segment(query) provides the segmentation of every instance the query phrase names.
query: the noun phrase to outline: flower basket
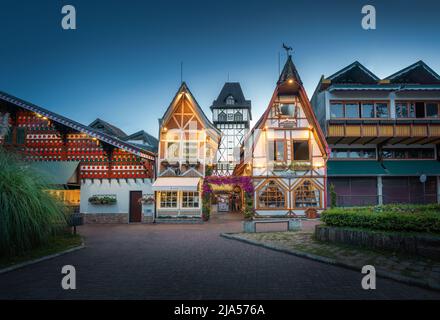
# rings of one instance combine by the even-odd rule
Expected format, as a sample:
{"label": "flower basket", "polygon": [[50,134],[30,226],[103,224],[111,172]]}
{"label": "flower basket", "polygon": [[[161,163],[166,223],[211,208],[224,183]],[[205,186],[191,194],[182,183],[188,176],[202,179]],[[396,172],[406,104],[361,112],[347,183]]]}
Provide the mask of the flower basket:
{"label": "flower basket", "polygon": [[117,203],[117,200],[115,195],[96,195],[92,196],[88,199],[89,203],[93,204],[94,205],[113,205]]}
{"label": "flower basket", "polygon": [[141,204],[147,205],[151,205],[155,203],[155,198],[151,195],[145,195],[139,200]]}
{"label": "flower basket", "polygon": [[307,218],[310,219],[314,219],[318,218],[318,213],[316,209],[314,208],[308,208],[305,212]]}

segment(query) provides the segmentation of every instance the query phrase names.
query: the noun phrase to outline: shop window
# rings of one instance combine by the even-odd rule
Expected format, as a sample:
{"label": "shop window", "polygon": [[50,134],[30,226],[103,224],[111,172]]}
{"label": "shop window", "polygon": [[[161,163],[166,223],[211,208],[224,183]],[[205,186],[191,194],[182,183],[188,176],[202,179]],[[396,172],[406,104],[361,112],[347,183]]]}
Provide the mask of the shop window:
{"label": "shop window", "polygon": [[309,149],[309,145],[308,141],[305,141],[301,142],[294,142],[293,145],[293,159],[296,161],[308,161],[310,160]]}
{"label": "shop window", "polygon": [[177,208],[177,191],[169,191],[171,192],[164,191],[166,192],[160,192],[160,207],[163,208]]}
{"label": "shop window", "polygon": [[200,204],[199,197],[199,192],[183,192],[182,197],[182,208],[199,208],[199,202]]}
{"label": "shop window", "polygon": [[299,186],[294,189],[294,203],[296,208],[313,207],[320,207],[320,191],[310,180],[306,180],[299,185]]}
{"label": "shop window", "polygon": [[285,194],[284,190],[274,181],[270,181],[267,185],[262,188],[258,193],[259,208],[286,208]]}

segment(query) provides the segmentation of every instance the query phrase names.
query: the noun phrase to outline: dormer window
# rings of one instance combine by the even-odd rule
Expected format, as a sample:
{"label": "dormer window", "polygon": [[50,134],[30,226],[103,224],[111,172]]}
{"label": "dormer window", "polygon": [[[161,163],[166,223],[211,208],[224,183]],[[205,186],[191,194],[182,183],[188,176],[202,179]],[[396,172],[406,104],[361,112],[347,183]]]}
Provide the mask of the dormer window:
{"label": "dormer window", "polygon": [[235,104],[235,100],[233,96],[231,95],[227,97],[226,100],[226,104],[229,105],[233,105]]}
{"label": "dormer window", "polygon": [[218,121],[221,122],[226,122],[227,120],[227,116],[223,111],[219,113],[218,117]]}
{"label": "dormer window", "polygon": [[234,121],[241,122],[239,121],[243,121],[243,116],[238,110],[234,115]]}

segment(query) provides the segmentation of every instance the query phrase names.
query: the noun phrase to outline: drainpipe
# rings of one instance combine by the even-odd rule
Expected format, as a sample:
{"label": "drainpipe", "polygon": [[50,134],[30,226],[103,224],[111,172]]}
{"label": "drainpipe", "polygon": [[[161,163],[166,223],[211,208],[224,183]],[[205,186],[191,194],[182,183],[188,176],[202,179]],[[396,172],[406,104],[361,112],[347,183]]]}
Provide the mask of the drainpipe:
{"label": "drainpipe", "polygon": [[377,176],[377,187],[378,199],[378,203],[379,205],[383,205],[383,190],[382,176]]}

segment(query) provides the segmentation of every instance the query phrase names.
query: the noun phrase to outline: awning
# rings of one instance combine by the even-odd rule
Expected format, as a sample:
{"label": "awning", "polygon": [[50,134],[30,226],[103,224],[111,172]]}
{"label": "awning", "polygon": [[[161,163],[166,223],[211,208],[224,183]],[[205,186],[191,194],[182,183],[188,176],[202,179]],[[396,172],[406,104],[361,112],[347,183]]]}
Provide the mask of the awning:
{"label": "awning", "polygon": [[368,160],[351,160],[353,161],[345,160],[329,160],[327,163],[327,176],[361,176],[382,175],[386,175],[387,173],[378,161]]}
{"label": "awning", "polygon": [[189,191],[198,191],[198,186],[201,178],[189,177],[158,177],[152,187],[153,191],[176,191],[180,190]]}
{"label": "awning", "polygon": [[80,161],[53,161],[45,162],[36,162],[30,162],[30,167],[33,169],[45,179],[47,183],[53,185],[57,185],[78,184],[77,171]]}
{"label": "awning", "polygon": [[399,176],[419,176],[423,174],[428,175],[440,175],[440,162],[435,160],[389,160],[383,162],[385,167],[390,175]]}

